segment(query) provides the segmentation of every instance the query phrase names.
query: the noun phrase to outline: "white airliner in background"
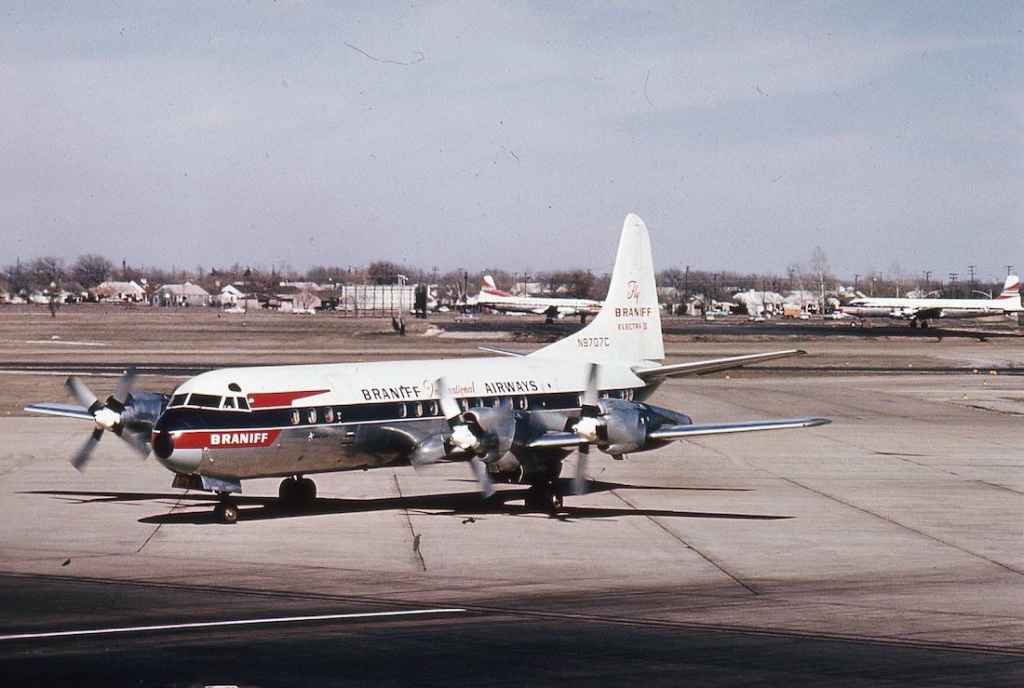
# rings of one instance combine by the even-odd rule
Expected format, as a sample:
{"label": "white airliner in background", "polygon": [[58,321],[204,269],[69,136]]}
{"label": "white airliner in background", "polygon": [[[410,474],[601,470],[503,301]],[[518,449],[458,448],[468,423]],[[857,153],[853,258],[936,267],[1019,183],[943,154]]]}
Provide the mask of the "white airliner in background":
{"label": "white airliner in background", "polygon": [[878,297],[860,297],[839,308],[842,313],[859,318],[885,318],[909,320],[912,327],[928,327],[928,320],[944,318],[975,318],[1017,314],[1023,311],[1020,292],[1020,280],[1018,275],[1008,275],[1001,294],[991,299],[896,298]]}
{"label": "white airliner in background", "polygon": [[476,304],[499,312],[530,313],[545,316],[546,322],[551,323],[556,318],[579,315],[582,323],[586,323],[588,316],[595,315],[601,310],[601,302],[589,299],[545,297],[517,296],[505,291],[498,289],[492,276],[486,274],[482,279],[481,289],[476,299]]}
{"label": "white airliner in background", "polygon": [[234,523],[240,511],[231,497],[247,479],[283,477],[279,490],[282,507],[300,508],[316,499],[316,487],[306,474],[461,461],[470,465],[485,498],[493,492],[494,479],[531,485],[525,496],[528,507],[555,512],[563,502],[559,478],[564,458],[578,451],[573,493],[586,489],[586,458],[592,445],[618,459],[688,437],[823,425],[828,419],[800,418],[695,425],[687,415],[645,402],[666,378],[723,370],[804,353],[792,350],[665,365],[661,326],[648,231],[639,217],[631,214],[625,220],[606,301],[594,320],[577,333],[527,355],[510,352],[487,358],[371,362],[220,369],[193,376],[170,395],[130,392],[132,374],[128,372],[108,400],[101,401],[76,377],[65,383],[80,404],[32,404],[27,411],[89,420],[94,432],[71,460],[82,470],[105,431],[110,430],[145,454],[151,453],[174,474],[173,486],[217,492],[221,497],[215,513],[222,522]]}

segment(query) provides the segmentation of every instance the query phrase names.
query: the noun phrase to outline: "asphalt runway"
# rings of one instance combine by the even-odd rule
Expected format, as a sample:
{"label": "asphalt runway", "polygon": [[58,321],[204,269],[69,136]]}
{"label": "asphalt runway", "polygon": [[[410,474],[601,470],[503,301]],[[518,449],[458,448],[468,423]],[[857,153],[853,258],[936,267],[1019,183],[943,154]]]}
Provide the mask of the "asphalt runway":
{"label": "asphalt runway", "polygon": [[[807,634],[752,632],[609,616],[603,598],[577,597],[567,612],[565,599],[548,612],[502,605],[502,600],[460,608],[401,601],[265,592],[199,585],[130,583],[43,576],[0,576],[0,601],[5,611],[0,637],[0,659],[8,685],[496,685],[620,685],[640,681],[647,685],[680,685],[981,686],[1018,686],[1024,672],[1024,655],[819,637]],[[658,592],[648,592],[644,604],[657,604]],[[34,637],[10,637],[11,629]],[[675,591],[660,592],[671,603]]]}

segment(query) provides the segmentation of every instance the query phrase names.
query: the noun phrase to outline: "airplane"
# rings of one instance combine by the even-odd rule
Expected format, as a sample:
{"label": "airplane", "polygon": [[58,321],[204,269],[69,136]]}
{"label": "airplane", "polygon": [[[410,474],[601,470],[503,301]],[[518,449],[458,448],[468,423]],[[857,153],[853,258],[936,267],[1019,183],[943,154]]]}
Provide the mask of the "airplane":
{"label": "airplane", "polygon": [[1016,275],[1008,275],[1001,294],[991,299],[969,299],[858,297],[837,309],[844,314],[860,318],[889,318],[910,321],[911,327],[929,328],[929,320],[944,318],[975,318],[1017,314],[1023,312],[1020,291],[1020,278]]}
{"label": "airplane", "polygon": [[809,417],[733,422],[694,423],[688,415],[646,402],[667,378],[708,373],[806,353],[795,349],[663,365],[664,353],[649,234],[642,220],[632,213],[625,218],[607,298],[595,319],[580,331],[528,354],[484,347],[497,357],[250,367],[213,370],[188,379],[170,395],[132,391],[134,373],[129,369],[108,399],[101,401],[75,376],[64,383],[78,404],[31,403],[25,411],[91,420],[93,433],[71,458],[72,465],[83,471],[105,431],[111,431],[145,455],[151,454],[174,475],[172,487],[218,493],[215,516],[222,523],[236,523],[240,513],[231,495],[242,492],[241,481],[280,476],[279,498],[282,508],[299,509],[316,499],[316,485],[308,474],[454,462],[468,463],[485,499],[495,492],[495,480],[530,485],[524,496],[528,508],[556,514],[563,502],[562,461],[577,452],[572,494],[586,493],[588,452],[593,446],[617,459],[666,446],[674,440],[713,435],[825,425],[829,419]]}
{"label": "airplane", "polygon": [[480,291],[476,298],[476,305],[500,312],[515,313],[528,313],[544,315],[546,324],[553,324],[555,317],[560,319],[567,316],[580,315],[581,324],[586,324],[588,316],[595,315],[601,310],[601,302],[589,299],[544,297],[517,296],[497,288],[495,281],[491,275],[485,275],[482,279]]}

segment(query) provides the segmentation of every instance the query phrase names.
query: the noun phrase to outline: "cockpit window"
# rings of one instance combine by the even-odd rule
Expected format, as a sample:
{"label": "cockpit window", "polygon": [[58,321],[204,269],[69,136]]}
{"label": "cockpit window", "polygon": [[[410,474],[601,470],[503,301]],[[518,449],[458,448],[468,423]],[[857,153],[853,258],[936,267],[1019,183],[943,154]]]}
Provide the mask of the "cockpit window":
{"label": "cockpit window", "polygon": [[223,408],[228,409],[235,409],[235,398],[230,396],[224,398],[223,403]]}
{"label": "cockpit window", "polygon": [[245,397],[237,397],[237,408],[244,410],[249,410],[249,405]]}
{"label": "cockpit window", "polygon": [[169,404],[169,407],[177,407],[185,405],[188,394],[184,393],[185,394],[177,394],[173,396]]}
{"label": "cockpit window", "polygon": [[212,395],[192,393],[188,405],[206,408],[219,408],[221,404],[221,397],[216,395]]}

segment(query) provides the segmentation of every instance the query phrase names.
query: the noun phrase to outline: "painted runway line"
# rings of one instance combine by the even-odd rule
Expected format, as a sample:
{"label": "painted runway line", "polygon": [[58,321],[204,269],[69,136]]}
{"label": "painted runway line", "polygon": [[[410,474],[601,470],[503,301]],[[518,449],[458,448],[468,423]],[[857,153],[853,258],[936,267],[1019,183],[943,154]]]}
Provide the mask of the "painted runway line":
{"label": "painted runway line", "polygon": [[128,633],[237,626],[282,623],[312,622],[351,619],[369,619],[434,614],[455,614],[468,612],[462,608],[437,608],[427,609],[319,615],[228,620],[220,621],[105,628],[20,634],[0,635],[0,641],[4,641]]}

